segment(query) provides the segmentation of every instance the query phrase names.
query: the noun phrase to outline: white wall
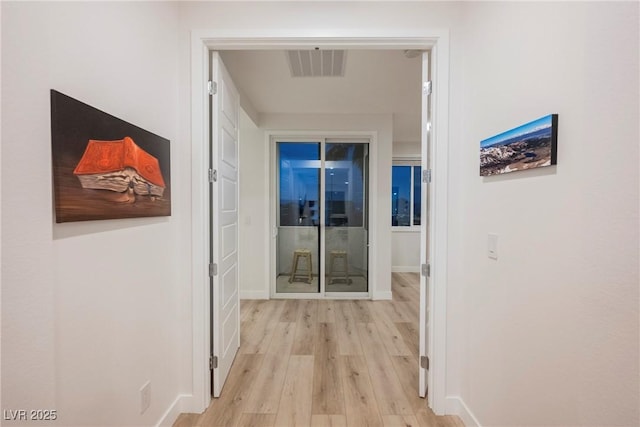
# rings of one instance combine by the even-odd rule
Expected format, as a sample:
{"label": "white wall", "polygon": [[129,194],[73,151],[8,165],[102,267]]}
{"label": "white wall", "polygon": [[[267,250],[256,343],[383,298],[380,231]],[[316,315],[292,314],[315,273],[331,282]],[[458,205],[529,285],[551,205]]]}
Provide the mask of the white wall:
{"label": "white wall", "polygon": [[268,153],[265,141],[264,132],[256,126],[243,109],[241,109],[240,120],[240,147],[239,151],[240,161],[240,186],[239,213],[240,217],[239,238],[239,279],[240,297],[244,299],[264,299],[269,297],[268,286],[269,281],[268,277],[269,257],[267,242],[269,227],[269,220],[268,215],[265,211],[269,195],[269,185],[265,181],[268,157]]}
{"label": "white wall", "polygon": [[[59,426],[108,425],[154,425],[162,418],[188,380],[182,349],[192,344],[185,326],[189,323],[188,219],[188,172],[180,168],[186,140],[178,137],[178,128],[177,5],[170,3],[2,3],[2,355],[2,409],[57,409]],[[55,224],[53,213],[49,90],[53,88],[171,140],[172,217]],[[149,379],[151,383],[151,407],[141,416],[139,388]]]}
{"label": "white wall", "polygon": [[[452,128],[462,129],[460,138],[452,141],[451,163],[452,195],[463,208],[450,219],[452,230],[459,229],[463,245],[450,261],[462,271],[451,279],[462,295],[464,326],[461,396],[482,425],[639,425],[638,318],[638,184],[639,134],[638,3],[584,2],[527,3],[468,3],[464,28],[464,80],[450,83],[461,88],[456,100],[463,115],[452,116]],[[478,141],[548,113],[559,113],[558,166],[490,178],[479,177]],[[497,262],[486,256],[488,232],[499,234]]]}
{"label": "white wall", "polygon": [[421,141],[393,141],[392,152],[394,158],[414,158],[420,161],[421,157]]}
{"label": "white wall", "polygon": [[419,272],[420,264],[420,230],[398,230],[392,229],[391,249],[392,259],[392,272]]}

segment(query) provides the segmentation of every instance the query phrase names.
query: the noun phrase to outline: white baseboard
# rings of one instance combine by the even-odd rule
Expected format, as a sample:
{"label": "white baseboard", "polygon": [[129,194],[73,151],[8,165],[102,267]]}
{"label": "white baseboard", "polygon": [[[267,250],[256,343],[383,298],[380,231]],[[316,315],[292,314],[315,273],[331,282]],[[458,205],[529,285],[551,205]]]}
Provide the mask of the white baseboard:
{"label": "white baseboard", "polygon": [[269,299],[269,294],[268,290],[259,290],[255,291],[245,290],[240,290],[240,299]]}
{"label": "white baseboard", "polygon": [[155,427],[171,427],[181,413],[184,412],[184,408],[188,399],[191,398],[191,395],[178,395],[174,401],[161,417]]}
{"label": "white baseboard", "polygon": [[421,271],[420,270],[419,266],[392,266],[392,272],[413,273],[418,273]]}
{"label": "white baseboard", "polygon": [[391,300],[392,298],[392,292],[390,291],[381,291],[377,292],[373,292],[372,297],[373,300]]}
{"label": "white baseboard", "polygon": [[458,396],[447,396],[445,405],[446,405],[445,411],[448,414],[456,415],[460,417],[466,427],[481,427],[481,425],[475,416],[468,407],[462,399]]}

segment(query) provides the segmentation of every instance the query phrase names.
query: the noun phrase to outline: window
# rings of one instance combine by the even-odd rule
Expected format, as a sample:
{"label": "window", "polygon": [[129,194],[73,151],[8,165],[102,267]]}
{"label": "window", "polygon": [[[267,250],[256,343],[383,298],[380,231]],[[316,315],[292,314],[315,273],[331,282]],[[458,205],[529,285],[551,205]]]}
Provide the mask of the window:
{"label": "window", "polygon": [[421,214],[421,167],[417,161],[413,162],[406,161],[404,162],[394,161],[392,168],[392,226],[403,227],[420,226]]}

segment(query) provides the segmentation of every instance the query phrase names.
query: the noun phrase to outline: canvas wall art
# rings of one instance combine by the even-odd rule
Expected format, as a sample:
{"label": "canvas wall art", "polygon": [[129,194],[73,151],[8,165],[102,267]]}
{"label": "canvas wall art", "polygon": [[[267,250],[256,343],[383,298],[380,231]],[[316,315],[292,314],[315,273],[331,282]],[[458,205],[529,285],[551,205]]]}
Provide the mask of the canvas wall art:
{"label": "canvas wall art", "polygon": [[56,223],[66,222],[171,215],[170,158],[170,141],[56,91],[51,89],[52,154]]}
{"label": "canvas wall art", "polygon": [[487,176],[553,165],[557,164],[557,140],[558,114],[551,114],[481,141],[480,146],[480,176]]}

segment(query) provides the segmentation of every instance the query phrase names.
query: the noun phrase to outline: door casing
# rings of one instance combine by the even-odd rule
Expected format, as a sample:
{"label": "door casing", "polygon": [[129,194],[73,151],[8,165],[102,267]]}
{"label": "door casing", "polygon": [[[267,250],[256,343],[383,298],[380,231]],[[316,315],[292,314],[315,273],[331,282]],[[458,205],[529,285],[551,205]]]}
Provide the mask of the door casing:
{"label": "door casing", "polygon": [[[446,390],[446,322],[448,199],[448,123],[449,97],[449,30],[394,31],[386,30],[329,30],[325,31],[292,29],[280,31],[239,30],[193,30],[191,35],[191,153],[192,225],[191,229],[192,247],[192,330],[193,334],[192,363],[192,394],[186,397],[181,406],[188,412],[202,412],[210,405],[209,338],[208,234],[208,165],[209,103],[207,86],[210,50],[308,49],[318,47],[323,49],[431,49],[431,65],[433,86],[432,137],[432,205],[433,227],[431,231],[431,281],[433,288],[430,314],[432,358],[428,400],[429,405],[436,414],[451,412],[456,399],[449,406]],[[331,36],[318,36],[318,34],[331,34]]]}

